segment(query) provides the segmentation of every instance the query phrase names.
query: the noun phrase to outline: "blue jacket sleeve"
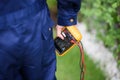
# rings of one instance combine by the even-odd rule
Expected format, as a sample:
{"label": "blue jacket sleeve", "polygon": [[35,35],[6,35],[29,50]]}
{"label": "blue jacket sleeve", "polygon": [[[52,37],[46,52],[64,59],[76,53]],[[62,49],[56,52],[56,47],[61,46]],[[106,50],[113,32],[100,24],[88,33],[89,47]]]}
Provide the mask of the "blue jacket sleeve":
{"label": "blue jacket sleeve", "polygon": [[81,4],[81,0],[57,0],[58,6],[58,25],[67,26],[75,25],[77,22],[77,14],[80,8]]}

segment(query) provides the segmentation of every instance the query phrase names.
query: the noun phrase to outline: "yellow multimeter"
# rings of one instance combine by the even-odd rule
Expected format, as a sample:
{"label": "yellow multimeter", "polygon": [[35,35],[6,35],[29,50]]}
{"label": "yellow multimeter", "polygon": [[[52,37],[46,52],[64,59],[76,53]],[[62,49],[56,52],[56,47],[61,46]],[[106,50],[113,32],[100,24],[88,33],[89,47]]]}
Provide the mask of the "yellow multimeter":
{"label": "yellow multimeter", "polygon": [[63,35],[64,39],[63,41],[61,38],[57,37],[54,39],[54,41],[57,53],[59,56],[62,56],[73,47],[76,46],[74,45],[76,44],[71,41],[79,42],[80,42],[80,41],[82,38],[82,36],[80,32],[76,27],[77,26],[68,26],[70,27],[65,27],[62,32],[61,34]]}

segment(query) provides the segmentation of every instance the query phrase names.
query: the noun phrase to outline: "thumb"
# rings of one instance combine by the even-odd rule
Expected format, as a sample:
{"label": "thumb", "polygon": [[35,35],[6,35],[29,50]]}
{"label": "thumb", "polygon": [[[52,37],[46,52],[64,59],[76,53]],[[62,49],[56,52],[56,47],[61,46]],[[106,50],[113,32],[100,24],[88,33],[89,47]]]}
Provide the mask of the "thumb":
{"label": "thumb", "polygon": [[64,40],[64,38],[62,34],[61,35],[63,28],[63,26],[57,25],[56,28],[57,33],[57,37],[62,38],[60,39]]}

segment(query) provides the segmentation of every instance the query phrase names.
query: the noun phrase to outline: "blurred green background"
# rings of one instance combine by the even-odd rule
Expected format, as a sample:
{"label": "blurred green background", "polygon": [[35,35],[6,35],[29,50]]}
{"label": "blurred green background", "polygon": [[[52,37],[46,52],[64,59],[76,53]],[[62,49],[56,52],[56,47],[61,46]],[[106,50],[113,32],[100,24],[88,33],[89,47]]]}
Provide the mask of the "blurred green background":
{"label": "blurred green background", "polygon": [[[83,0],[82,2],[81,9],[78,15],[78,20],[79,22],[83,22],[89,25],[88,30],[89,31],[91,31],[93,28],[97,30],[97,38],[103,41],[105,46],[112,52],[114,53],[114,55],[118,62],[118,68],[120,65],[120,0]],[[62,57],[58,57],[57,55],[57,71],[56,75],[58,80],[79,80],[80,71],[79,62],[79,49],[76,47],[75,47],[64,56]],[[98,64],[94,64],[92,60],[86,55],[85,56],[85,60],[87,69],[86,72],[85,76],[85,80],[105,80],[105,75],[100,69],[97,65]],[[50,9],[51,15],[51,16],[55,22],[57,21],[56,16],[57,18],[57,4],[56,0],[47,0]]]}
{"label": "blurred green background", "polygon": [[[70,51],[64,56],[63,57],[57,56],[57,74],[56,72],[57,78],[59,80],[80,80],[80,66],[79,68],[80,54],[79,49],[77,46]],[[105,78],[104,73],[99,69],[100,68],[96,66],[90,58],[86,55],[85,56],[86,71],[85,74],[85,80],[105,80]]]}

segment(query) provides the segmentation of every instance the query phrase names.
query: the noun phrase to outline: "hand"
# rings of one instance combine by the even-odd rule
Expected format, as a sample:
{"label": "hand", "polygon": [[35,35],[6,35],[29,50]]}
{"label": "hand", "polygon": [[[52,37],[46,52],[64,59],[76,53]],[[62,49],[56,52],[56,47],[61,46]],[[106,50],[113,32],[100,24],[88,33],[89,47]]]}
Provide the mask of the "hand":
{"label": "hand", "polygon": [[62,38],[60,39],[64,40],[64,38],[62,34],[61,33],[64,26],[57,25],[56,28],[57,33],[57,37]]}

